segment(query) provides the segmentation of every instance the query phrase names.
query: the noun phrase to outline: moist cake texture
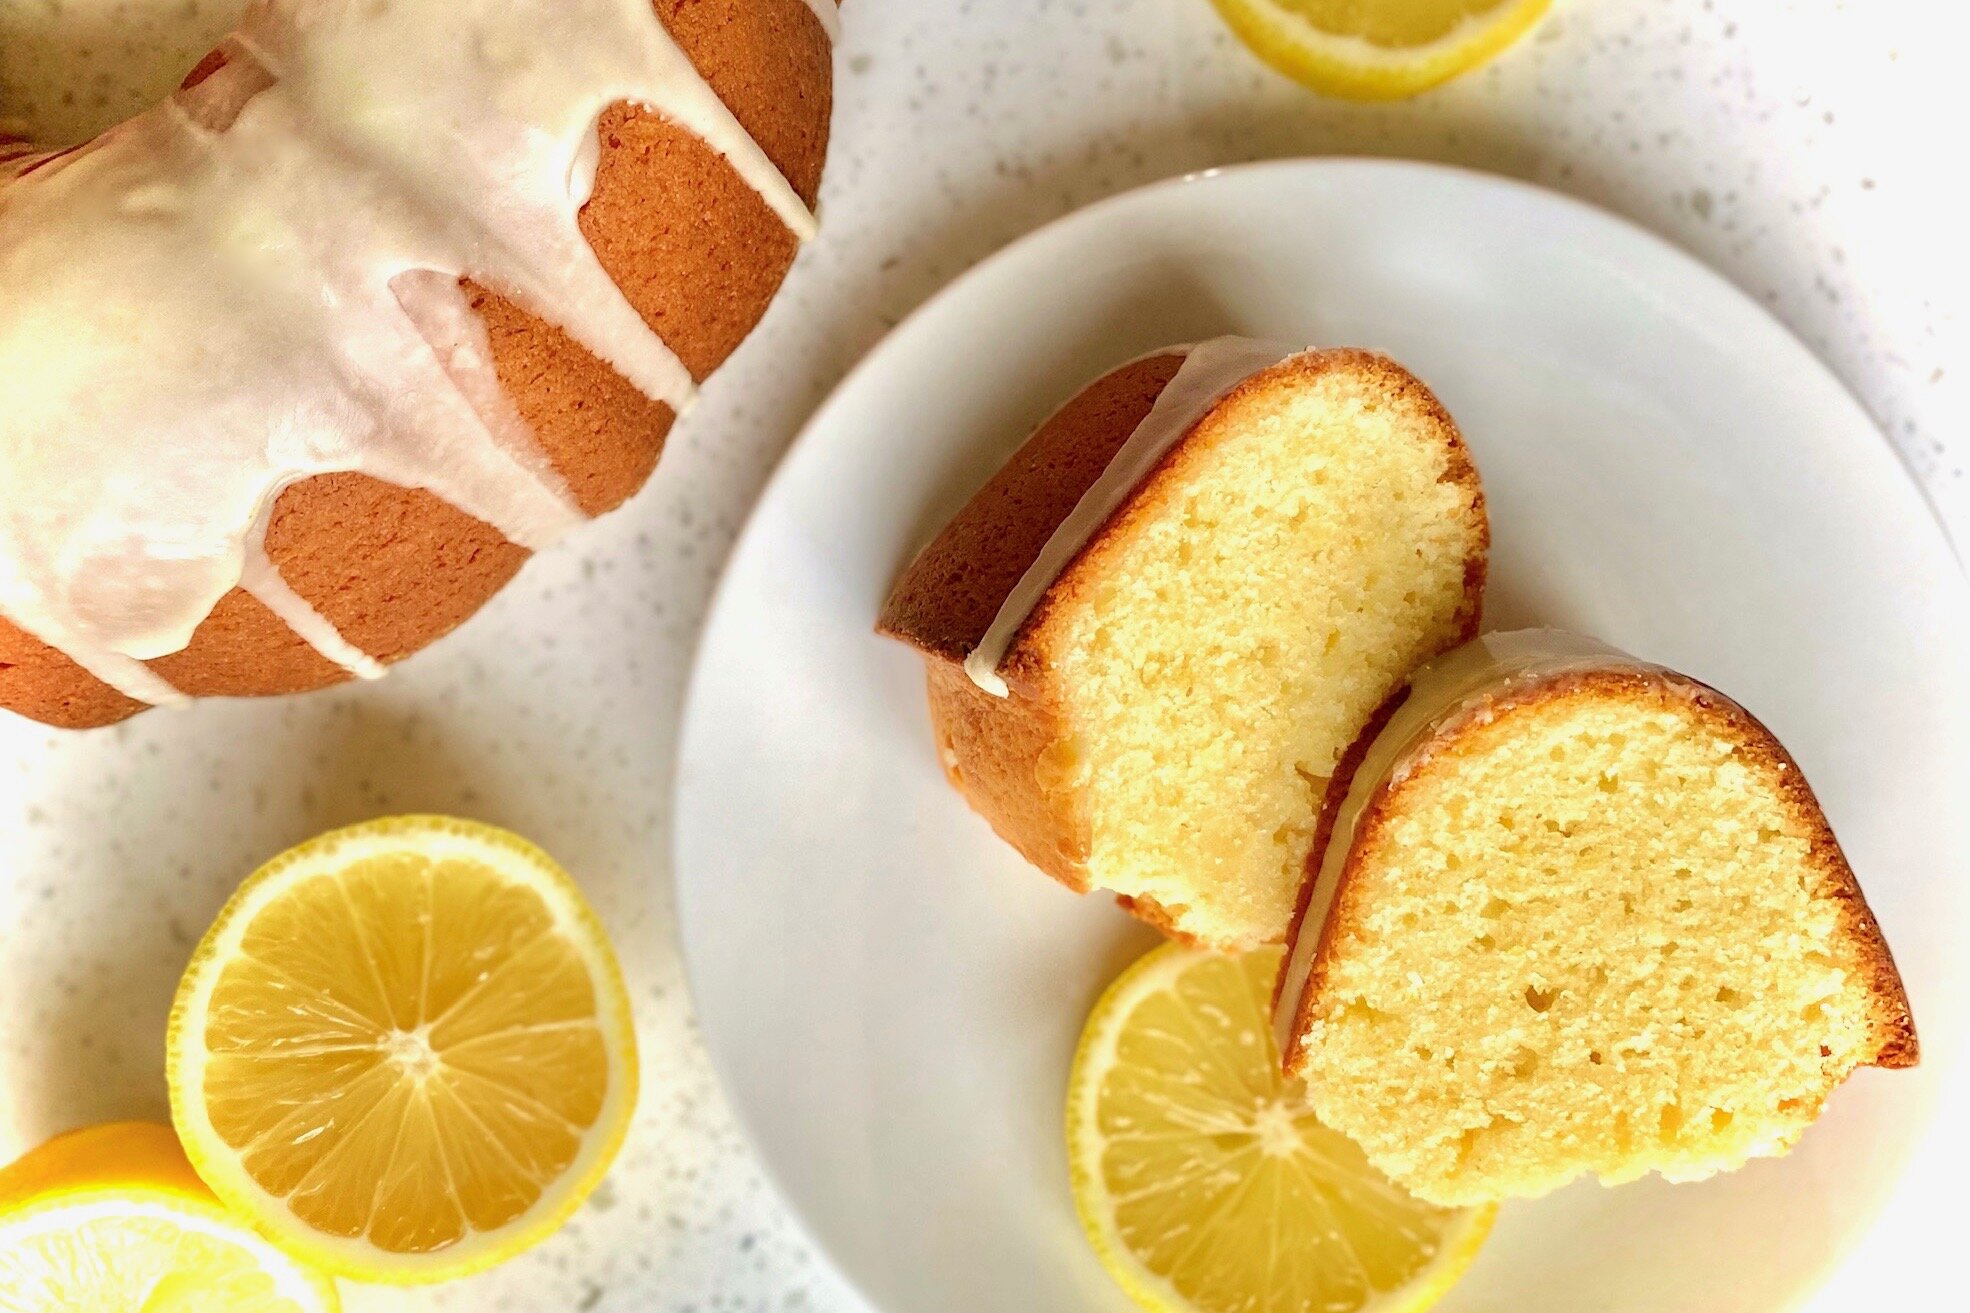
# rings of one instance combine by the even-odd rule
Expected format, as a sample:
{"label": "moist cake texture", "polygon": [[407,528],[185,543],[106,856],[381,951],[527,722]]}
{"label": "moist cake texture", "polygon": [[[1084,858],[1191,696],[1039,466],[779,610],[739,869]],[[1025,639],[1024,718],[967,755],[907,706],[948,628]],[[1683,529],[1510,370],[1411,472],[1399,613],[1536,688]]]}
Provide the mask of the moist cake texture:
{"label": "moist cake texture", "polygon": [[1361,1142],[1376,1165],[1426,1201],[1455,1206],[1544,1193],[1585,1172],[1613,1184],[1651,1173],[1688,1181],[1786,1150],[1818,1115],[1832,1089],[1858,1067],[1913,1065],[1918,1048],[1903,986],[1860,888],[1798,766],[1759,722],[1715,690],[1574,636],[1535,631],[1483,638],[1428,668],[1355,748],[1329,794],[1321,842],[1277,1000],[1288,1069],[1303,1077],[1319,1117]]}
{"label": "moist cake texture", "polygon": [[1477,475],[1453,422],[1425,387],[1390,359],[1359,350],[1284,352],[1184,419],[1174,443],[1039,595],[997,666],[1007,696],[984,690],[963,668],[1022,575],[1177,375],[1187,356],[1181,349],[1129,364],[1093,384],[1046,423],[907,570],[885,609],[880,628],[925,652],[936,741],[949,777],[1006,840],[1071,888],[1113,891],[1129,909],[1180,940],[1238,950],[1284,937],[1328,775],[1369,714],[1418,662],[1470,635],[1477,621],[1488,533]]}

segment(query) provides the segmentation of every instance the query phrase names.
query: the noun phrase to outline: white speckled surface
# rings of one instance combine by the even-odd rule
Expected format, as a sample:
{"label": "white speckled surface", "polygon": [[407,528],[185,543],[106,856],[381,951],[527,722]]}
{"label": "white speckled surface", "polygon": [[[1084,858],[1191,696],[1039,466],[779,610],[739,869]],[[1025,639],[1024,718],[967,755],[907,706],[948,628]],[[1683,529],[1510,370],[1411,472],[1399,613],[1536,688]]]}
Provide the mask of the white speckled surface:
{"label": "white speckled surface", "polygon": [[[677,436],[653,485],[628,508],[529,568],[476,623],[376,686],[265,705],[213,704],[68,738],[8,719],[0,730],[0,1158],[67,1126],[119,1115],[162,1115],[162,1023],[184,954],[234,882],[262,857],[325,826],[388,811],[445,808],[510,825],[540,840],[582,878],[622,948],[639,1011],[647,1083],[634,1134],[609,1186],[561,1237],[497,1273],[427,1293],[350,1292],[350,1309],[853,1310],[854,1299],[792,1230],[732,1125],[695,1037],[677,963],[667,867],[671,743],[689,655],[722,556],[762,481],[805,415],[866,347],[952,275],[1028,228],[1114,190],[1201,166],[1304,152],[1386,153],[1466,163],[1547,183],[1603,204],[1677,240],[1765,301],[1851,384],[1928,488],[1960,544],[1970,532],[1970,363],[1957,168],[1933,166],[1941,125],[1963,121],[1956,68],[1966,19],[1926,0],[1711,3],[1706,0],[1566,0],[1536,37],[1492,68],[1411,104],[1363,110],[1313,99],[1258,66],[1223,35],[1204,0],[849,0],[824,228],[759,332]],[[145,79],[127,50],[197,50],[228,0],[0,0],[0,114],[74,132],[116,116]],[[68,104],[45,91],[58,64],[86,82]]]}

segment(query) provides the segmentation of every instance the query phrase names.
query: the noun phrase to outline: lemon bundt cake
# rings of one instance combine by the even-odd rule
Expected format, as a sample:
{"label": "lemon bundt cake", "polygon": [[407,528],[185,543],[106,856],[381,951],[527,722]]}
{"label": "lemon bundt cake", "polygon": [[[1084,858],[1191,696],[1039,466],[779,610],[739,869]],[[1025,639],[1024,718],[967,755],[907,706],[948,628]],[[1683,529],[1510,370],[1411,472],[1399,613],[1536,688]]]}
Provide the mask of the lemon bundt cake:
{"label": "lemon bundt cake", "polygon": [[1568,634],[1528,631],[1482,638],[1426,666],[1355,744],[1332,784],[1276,1002],[1286,1068],[1304,1078],[1317,1115],[1361,1143],[1375,1165],[1425,1200],[1450,1206],[1544,1193],[1587,1171],[1612,1184],[1654,1171],[1674,1180],[1696,1179],[1791,1147],[1840,1081],[1861,1065],[1912,1066],[1918,1048],[1903,985],[1859,887],[1800,769],[1761,723],[1714,689]]}
{"label": "lemon bundt cake", "polygon": [[1242,949],[1284,937],[1327,776],[1365,719],[1418,662],[1475,632],[1486,560],[1487,528],[1479,479],[1454,424],[1425,386],[1389,359],[1358,350],[1301,351],[1231,337],[1148,355],[1097,380],[1048,419],[906,570],[878,625],[925,655],[934,732],[948,777],[995,829],[1034,863],[1078,891],[1099,887],[1172,936],[1205,945]]}
{"label": "lemon bundt cake", "polygon": [[811,225],[830,112],[831,0],[256,0],[241,26],[167,102],[70,152],[0,151],[0,706],[61,726],[96,726],[192,696],[281,694],[375,673],[460,624],[512,576],[532,549],[626,499],[650,474],[673,418],[761,316]]}

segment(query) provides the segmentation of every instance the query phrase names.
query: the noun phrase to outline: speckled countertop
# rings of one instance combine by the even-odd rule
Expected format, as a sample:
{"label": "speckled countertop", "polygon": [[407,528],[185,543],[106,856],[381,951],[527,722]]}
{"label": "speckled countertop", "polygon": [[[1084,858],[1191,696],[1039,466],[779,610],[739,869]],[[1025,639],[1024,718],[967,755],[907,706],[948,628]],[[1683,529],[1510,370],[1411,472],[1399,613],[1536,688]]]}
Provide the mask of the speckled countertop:
{"label": "speckled countertop", "polygon": [[[689,656],[720,563],[756,492],[806,414],[872,342],[951,277],[1021,232],[1101,196],[1190,169],[1254,158],[1340,151],[1453,161],[1546,183],[1604,205],[1680,242],[1766,303],[1850,383],[1929,491],[1960,544],[1970,542],[1970,264],[1960,252],[1961,185],[1939,133],[1963,117],[1957,69],[1966,19],[1930,0],[1564,0],[1534,38],[1489,69],[1407,105],[1361,109],[1313,99],[1258,66],[1222,33],[1205,0],[849,0],[822,239],[806,252],[765,323],[676,438],[654,483],[634,504],[528,568],[476,623],[376,686],[266,705],[211,705],[66,738],[11,720],[0,729],[0,1159],[64,1127],[109,1117],[163,1114],[162,1031],[170,994],[191,943],[240,875],[278,848],[325,827],[386,811],[455,809],[535,836],[583,879],[621,947],[639,1010],[646,1090],[629,1146],[608,1184],[560,1237],[496,1273],[426,1293],[350,1291],[350,1309],[676,1311],[860,1308],[793,1228],[727,1113],[695,1033],[677,959],[667,865],[672,742]],[[0,0],[0,116],[86,131],[155,82],[145,50],[194,51],[240,0]],[[68,95],[47,93],[54,67],[75,69]]]}

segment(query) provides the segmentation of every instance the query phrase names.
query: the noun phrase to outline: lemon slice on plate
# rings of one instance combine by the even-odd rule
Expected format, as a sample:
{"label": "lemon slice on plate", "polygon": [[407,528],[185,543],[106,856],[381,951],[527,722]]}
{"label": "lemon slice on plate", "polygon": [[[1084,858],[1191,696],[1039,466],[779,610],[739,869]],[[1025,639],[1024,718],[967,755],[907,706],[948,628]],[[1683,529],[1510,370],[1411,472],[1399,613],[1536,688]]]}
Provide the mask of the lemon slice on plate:
{"label": "lemon slice on plate", "polygon": [[1371,1167],[1356,1146],[1312,1117],[1299,1086],[1282,1075],[1267,1013],[1278,949],[1227,958],[1169,944],[1147,954],[1107,989],[1086,1024],[1070,1077],[1066,1124],[1073,1191],[1081,1220],[1103,1264],[1139,1306],[1162,1313],[1414,1312],[1440,1300],[1472,1261],[1490,1228],[1496,1208],[1442,1209],[1414,1200]]}
{"label": "lemon slice on plate", "polygon": [[189,1156],[212,1189],[287,1249],[329,1270],[361,1280],[406,1283],[452,1277],[503,1260],[550,1234],[596,1185],[622,1142],[635,1098],[636,1064],[628,1002],[610,944],[572,880],[536,847],[493,827],[438,817],[401,817],[334,831],[278,857],[242,884],[200,944],[180,986],[170,1021],[167,1062],[174,1119]]}
{"label": "lemon slice on plate", "polygon": [[144,1123],[117,1123],[75,1131],[49,1141],[0,1171],[0,1309],[21,1313],[333,1313],[339,1304],[331,1282],[290,1258],[224,1209],[194,1174],[171,1129]]}
{"label": "lemon slice on plate", "polygon": [[1229,25],[1257,55],[1286,75],[1321,93],[1356,100],[1382,100],[1414,95],[1492,58],[1529,30],[1550,6],[1549,0],[1283,0],[1211,0]]}

